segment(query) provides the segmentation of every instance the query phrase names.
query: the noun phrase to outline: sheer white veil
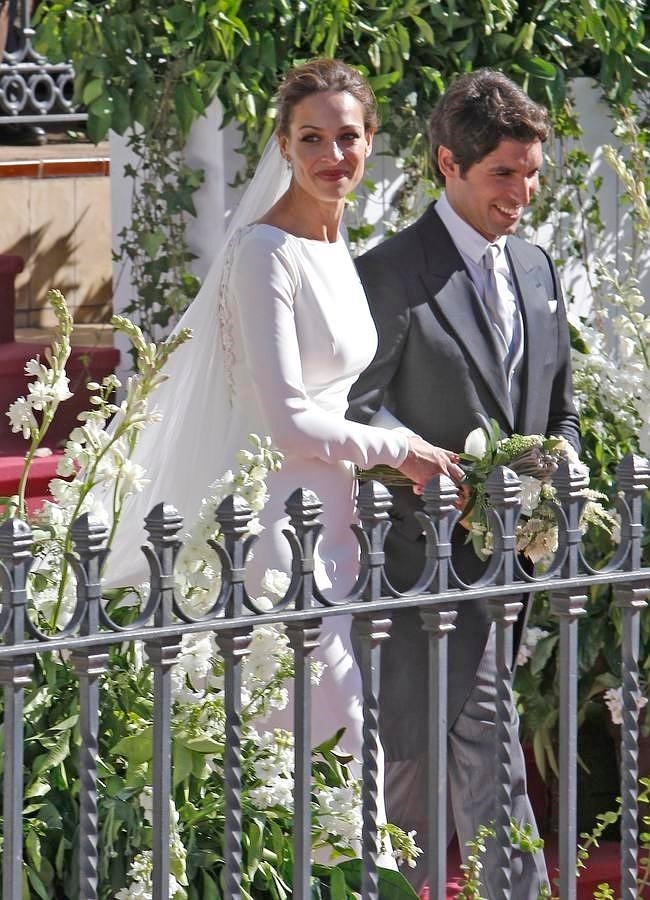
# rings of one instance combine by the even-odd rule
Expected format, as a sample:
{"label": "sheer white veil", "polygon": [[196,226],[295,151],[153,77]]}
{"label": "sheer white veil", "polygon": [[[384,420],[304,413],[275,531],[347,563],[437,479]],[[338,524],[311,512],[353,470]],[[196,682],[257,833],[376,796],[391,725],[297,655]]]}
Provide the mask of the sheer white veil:
{"label": "sheer white veil", "polygon": [[169,379],[156,390],[152,403],[162,415],[162,422],[147,427],[141,434],[132,459],[146,469],[149,482],[141,492],[126,500],[107,566],[107,583],[112,584],[137,584],[146,577],[146,562],[139,548],[146,538],[143,525],[145,516],[160,501],[172,503],[185,518],[188,525],[192,525],[208,486],[233,462],[223,457],[232,420],[231,394],[229,389],[218,299],[228,290],[228,245],[238,230],[262,216],[288,188],[291,173],[280,153],[277,137],[273,135],[267,145],[252,179],[245,191],[227,229],[222,247],[217,251],[200,291],[174,330],[192,328],[193,337],[173,353],[164,369]]}

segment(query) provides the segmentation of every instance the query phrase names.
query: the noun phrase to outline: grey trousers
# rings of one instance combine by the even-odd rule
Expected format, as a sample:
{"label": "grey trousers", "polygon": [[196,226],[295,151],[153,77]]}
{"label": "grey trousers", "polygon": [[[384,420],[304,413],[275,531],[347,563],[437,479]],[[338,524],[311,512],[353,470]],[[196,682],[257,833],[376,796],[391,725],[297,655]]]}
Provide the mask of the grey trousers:
{"label": "grey trousers", "polygon": [[[476,676],[475,685],[448,734],[448,842],[457,833],[462,858],[465,862],[468,854],[467,843],[476,837],[479,827],[493,822],[496,808],[495,677],[495,638],[493,627]],[[427,773],[426,751],[419,757],[386,763],[385,786],[387,818],[407,831],[417,830],[416,842],[424,850],[427,843],[426,785]],[[541,889],[549,884],[543,852],[523,853],[513,850],[512,857],[512,900],[537,900]],[[512,818],[521,824],[531,824],[536,836],[537,829],[527,793],[524,760],[518,733],[518,716],[512,703],[512,715],[509,727],[512,757]],[[482,884],[484,897],[491,898],[497,895],[494,885],[496,874],[496,841],[489,839],[483,859]],[[424,851],[415,869],[402,871],[418,892],[427,881],[428,863]]]}

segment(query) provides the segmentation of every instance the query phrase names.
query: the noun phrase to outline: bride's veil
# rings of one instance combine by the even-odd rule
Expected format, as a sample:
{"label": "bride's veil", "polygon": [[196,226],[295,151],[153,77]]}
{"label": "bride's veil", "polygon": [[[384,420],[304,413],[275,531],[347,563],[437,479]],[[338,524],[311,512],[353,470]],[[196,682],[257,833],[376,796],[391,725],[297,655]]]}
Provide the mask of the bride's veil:
{"label": "bride's veil", "polygon": [[107,566],[107,583],[112,584],[137,584],[146,577],[147,567],[140,548],[146,537],[143,525],[145,515],[160,501],[172,503],[191,526],[209,485],[232,463],[223,456],[232,420],[231,394],[228,383],[221,319],[219,314],[220,298],[225,297],[228,287],[227,248],[236,231],[262,216],[287,189],[290,178],[289,168],[281,156],[276,136],[272,136],[228,226],[222,247],[218,249],[200,291],[174,330],[191,327],[194,336],[172,354],[163,371],[170,377],[156,391],[151,404],[162,414],[162,422],[147,427],[141,434],[132,459],[144,467],[150,480],[143,491],[126,500]]}

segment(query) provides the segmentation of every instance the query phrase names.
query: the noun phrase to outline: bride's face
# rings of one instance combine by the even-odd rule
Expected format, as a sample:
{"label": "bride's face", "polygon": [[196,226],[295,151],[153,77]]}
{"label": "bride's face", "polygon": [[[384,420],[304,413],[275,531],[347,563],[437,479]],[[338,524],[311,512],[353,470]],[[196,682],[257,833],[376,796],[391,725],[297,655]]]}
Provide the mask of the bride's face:
{"label": "bride's face", "polygon": [[371,150],[373,133],[364,127],[364,112],[362,104],[348,92],[328,91],[311,94],[294,106],[287,135],[280,135],[280,147],[283,154],[291,163],[293,174],[293,183],[315,199],[321,201],[340,201],[357,186],[363,176],[365,160]]}

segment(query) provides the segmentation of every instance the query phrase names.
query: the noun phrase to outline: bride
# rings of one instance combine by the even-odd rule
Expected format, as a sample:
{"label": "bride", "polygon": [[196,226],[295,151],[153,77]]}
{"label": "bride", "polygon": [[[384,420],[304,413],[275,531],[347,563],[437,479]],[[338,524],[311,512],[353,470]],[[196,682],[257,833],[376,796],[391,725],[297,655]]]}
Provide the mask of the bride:
{"label": "bride", "polygon": [[[224,252],[215,261],[201,291],[180,324],[193,328],[194,338],[175,352],[166,370],[170,377],[159,393],[163,424],[145,431],[136,453],[153,479],[122,522],[111,554],[110,577],[133,578],[140,562],[133,549],[140,544],[139,524],[148,510],[161,499],[174,504],[191,524],[208,485],[227,468],[235,467],[236,451],[246,447],[249,432],[268,436],[285,457],[281,470],[268,476],[270,498],[260,519],[265,529],[255,548],[250,577],[257,578],[268,568],[290,570],[289,546],[282,532],[288,522],[283,503],[297,486],[314,490],[324,505],[324,531],[316,552],[316,579],[321,589],[338,599],[345,596],[354,582],[358,547],[349,526],[354,517],[355,484],[354,467],[387,464],[400,469],[420,487],[437,471],[458,477],[457,457],[401,429],[356,424],[345,419],[348,390],[373,357],[378,340],[362,288],[340,229],[346,197],[360,183],[377,125],[376,103],[368,85],[357,72],[337,60],[317,59],[290,71],[280,89],[276,132],[234,217]],[[341,615],[326,620],[316,657],[326,663],[313,730],[314,744],[346,726],[342,746],[360,760],[362,743],[361,684],[350,646],[350,617]]]}

